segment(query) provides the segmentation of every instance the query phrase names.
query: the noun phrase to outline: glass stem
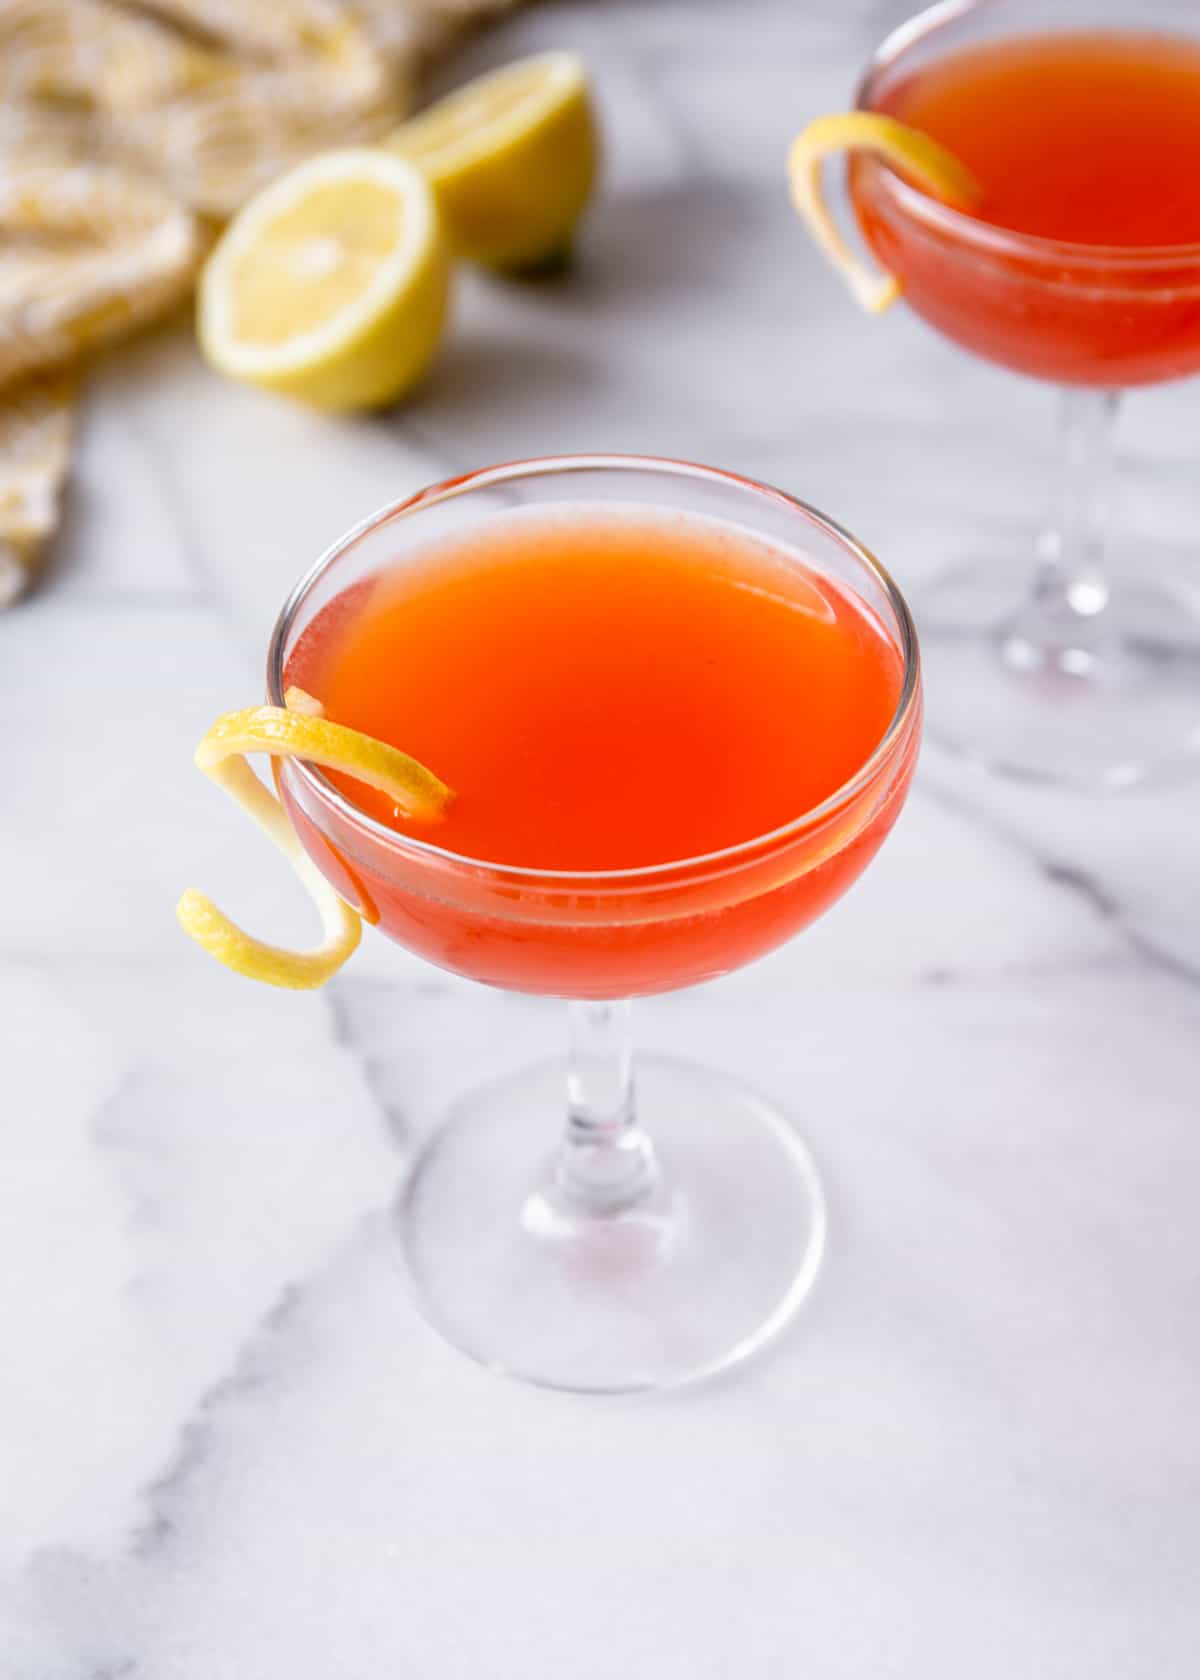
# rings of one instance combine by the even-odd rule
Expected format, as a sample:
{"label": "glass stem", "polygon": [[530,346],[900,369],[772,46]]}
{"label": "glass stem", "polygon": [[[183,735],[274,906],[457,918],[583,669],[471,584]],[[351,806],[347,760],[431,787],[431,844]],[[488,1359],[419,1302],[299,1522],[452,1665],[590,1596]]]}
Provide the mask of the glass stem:
{"label": "glass stem", "polygon": [[1066,632],[1088,637],[1089,623],[1101,616],[1111,597],[1105,571],[1105,547],[1113,469],[1113,440],[1119,393],[1083,387],[1067,387],[1061,397],[1062,468],[1056,510],[1039,543],[1039,561],[1034,590],[1037,611],[1056,641]]}
{"label": "glass stem", "polygon": [[641,1199],[652,1187],[656,1174],[652,1145],[636,1121],[630,1002],[578,1002],[570,1003],[567,1078],[567,1125],[556,1169],[557,1186],[566,1195],[596,1211],[614,1211]]}

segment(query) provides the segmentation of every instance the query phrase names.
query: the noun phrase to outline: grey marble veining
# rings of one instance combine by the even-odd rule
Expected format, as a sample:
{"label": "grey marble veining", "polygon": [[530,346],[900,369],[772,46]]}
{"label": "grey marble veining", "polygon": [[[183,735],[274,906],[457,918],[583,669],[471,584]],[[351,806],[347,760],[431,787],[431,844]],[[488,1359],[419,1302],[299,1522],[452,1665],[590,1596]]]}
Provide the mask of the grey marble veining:
{"label": "grey marble veining", "polygon": [[[462,276],[454,340],[419,398],[395,415],[335,423],[217,381],[176,322],[106,363],[92,379],[68,520],[48,588],[0,622],[0,708],[7,719],[0,815],[0,1512],[1,1680],[309,1680],[411,1673],[429,1678],[655,1675],[701,1680],[802,1671],[824,1679],[1171,1680],[1194,1673],[1200,1648],[1200,1219],[1200,896],[1195,859],[1200,787],[1093,803],[990,784],[927,752],[904,822],[848,900],[790,948],[721,983],[641,1008],[642,1037],[744,1074],[797,1118],[823,1168],[834,1213],[829,1262],[808,1311],[772,1355],[727,1381],[663,1402],[572,1403],[490,1379],[433,1338],[406,1302],[392,1262],[387,1206],[406,1158],[459,1089],[544,1051],[562,1027],[555,1006],[475,989],[371,938],[328,996],[280,995],[234,982],[186,945],[170,907],[190,881],[281,939],[306,926],[293,882],[190,766],[194,741],[216,712],[258,692],[266,631],[299,568],[362,512],[451,470],[546,448],[642,449],[708,459],[783,483],[860,531],[908,585],[965,551],[1017,566],[1042,513],[1053,420],[1048,393],[959,356],[901,313],[868,325],[821,266],[785,206],[782,151],[803,117],[844,102],[858,68],[900,4],[569,0],[527,11],[469,42],[442,82],[543,44],[577,45],[594,65],[609,140],[606,186],[569,277],[533,287]],[[1120,530],[1127,545],[1197,546],[1196,387],[1141,393],[1123,418]]]}

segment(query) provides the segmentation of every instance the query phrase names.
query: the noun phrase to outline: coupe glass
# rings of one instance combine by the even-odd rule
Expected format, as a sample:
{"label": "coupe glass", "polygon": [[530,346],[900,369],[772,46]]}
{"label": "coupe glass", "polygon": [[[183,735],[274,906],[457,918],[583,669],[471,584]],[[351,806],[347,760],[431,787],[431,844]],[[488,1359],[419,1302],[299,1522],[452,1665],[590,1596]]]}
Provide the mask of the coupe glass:
{"label": "coupe glass", "polygon": [[752,534],[848,590],[886,632],[904,661],[901,695],[886,734],[852,778],[815,809],[799,810],[785,826],[714,854],[642,868],[572,874],[479,861],[397,833],[372,819],[311,765],[287,760],[276,769],[280,790],[304,847],[340,893],[393,939],[451,971],[500,987],[570,999],[568,1056],[496,1080],[463,1097],[413,1165],[397,1206],[398,1229],[416,1299],[427,1318],[452,1342],[489,1367],[556,1388],[597,1391],[663,1387],[713,1372],[753,1352],[787,1321],[810,1288],[823,1248],[826,1211],[808,1151],[779,1112],[728,1078],[671,1058],[632,1059],[629,998],[721,976],[781,943],[838,897],[871,859],[901,809],[917,756],[921,705],[916,635],[900,592],[867,549],[818,511],[776,490],[700,465],[600,455],[502,465],[435,486],[378,513],[333,546],[295,590],[276,624],[267,661],[270,701],[281,705],[289,656],[324,605],[360,580],[521,509],[568,508],[581,517],[616,509],[682,514]]}
{"label": "coupe glass", "polygon": [[[940,332],[981,357],[1061,386],[1062,439],[1056,511],[1031,551],[1024,595],[1002,556],[987,556],[956,567],[914,599],[924,644],[932,739],[995,770],[1046,783],[1115,789],[1179,771],[1200,751],[1200,590],[1189,570],[1140,553],[1121,566],[1107,555],[1106,516],[1112,477],[1112,431],[1121,389],[1188,376],[1200,369],[1200,245],[1128,248],[1068,243],[1006,231],[948,207],[913,188],[877,160],[861,156],[851,164],[851,192],[863,232],[881,262],[899,278],[908,304]],[[997,39],[1074,31],[1166,32],[1200,42],[1200,10],[1194,0],[978,0],[953,0],[925,11],[889,36],[870,64],[856,97],[859,108],[874,109],[898,82],[949,52]]]}

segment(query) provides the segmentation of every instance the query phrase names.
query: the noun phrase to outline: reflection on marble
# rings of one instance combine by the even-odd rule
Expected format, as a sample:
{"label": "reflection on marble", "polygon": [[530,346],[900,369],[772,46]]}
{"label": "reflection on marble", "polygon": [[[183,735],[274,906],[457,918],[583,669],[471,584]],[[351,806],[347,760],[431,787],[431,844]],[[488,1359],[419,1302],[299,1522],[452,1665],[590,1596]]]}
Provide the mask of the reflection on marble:
{"label": "reflection on marble", "polygon": [[[281,938],[305,927],[293,887],[189,764],[193,741],[216,711],[258,692],[264,635],[299,567],[363,511],[453,469],[550,447],[642,449],[707,458],[781,482],[847,520],[911,584],[966,548],[1018,555],[1037,520],[1052,416],[1046,392],[961,358],[902,315],[870,327],[857,317],[789,217],[779,173],[785,141],[804,114],[838,104],[894,4],[569,0],[522,14],[467,45],[458,71],[565,41],[594,62],[610,140],[607,189],[567,280],[521,287],[464,275],[454,344],[414,404],[380,419],[334,423],[217,382],[176,325],[102,367],[90,386],[81,458],[51,587],[0,622],[5,791],[0,797],[0,1029],[4,1153],[0,1181],[0,1672],[5,1680],[326,1680],[330,1676],[760,1676],[1169,1680],[1194,1672],[1200,1644],[1200,1219],[1200,894],[1195,857],[1200,788],[1092,804],[988,784],[927,753],[905,821],[851,898],[792,948],[725,982],[643,1007],[644,1038],[742,1071],[797,1117],[827,1174],[835,1223],[827,1269],[809,1311],[773,1354],[728,1381],[663,1402],[572,1403],[490,1379],[438,1343],[408,1307],[391,1262],[385,1210],[406,1157],[457,1089],[542,1051],[560,1029],[554,1006],[474,989],[371,940],[341,982],[317,998],[263,992],[225,977],[182,941],[170,906],[190,881]],[[1126,544],[1187,546],[1198,528],[1194,386],[1139,395],[1123,428]]]}

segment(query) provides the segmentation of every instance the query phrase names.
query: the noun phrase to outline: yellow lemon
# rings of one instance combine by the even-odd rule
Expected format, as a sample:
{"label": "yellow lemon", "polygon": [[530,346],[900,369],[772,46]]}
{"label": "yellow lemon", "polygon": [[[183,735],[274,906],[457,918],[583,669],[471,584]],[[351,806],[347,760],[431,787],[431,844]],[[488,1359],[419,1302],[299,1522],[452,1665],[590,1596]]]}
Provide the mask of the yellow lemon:
{"label": "yellow lemon", "polygon": [[407,817],[432,820],[440,816],[454,795],[429,770],[398,750],[360,732],[325,719],[320,703],[297,688],[287,690],[287,709],[263,706],[223,715],[204,736],[195,754],[197,766],[235,799],[289,859],[323,918],[324,939],[309,951],[291,951],[262,941],[244,932],[200,892],[189,888],[176,905],[177,918],[186,932],[223,965],[247,977],[281,987],[307,990],[324,984],[356,950],[361,937],[361,918],[342,899],[310,860],[296,836],[284,808],[255,775],[243,755],[255,751],[300,758],[325,768],[340,770],[389,794]]}
{"label": "yellow lemon", "polygon": [[395,153],[365,148],[332,152],[303,163],[257,195],[228,226],[205,265],[199,284],[198,327],[202,348],[215,366],[228,375],[333,411],[383,406],[402,396],[423,374],[441,341],[449,291],[450,259],[430,188],[419,170]]}
{"label": "yellow lemon", "polygon": [[847,244],[832,217],[823,193],[821,167],[826,156],[861,149],[878,155],[922,189],[957,207],[968,207],[980,194],[978,183],[964,165],[931,137],[881,113],[857,111],[815,119],[796,137],[788,153],[788,176],[794,205],[805,220],[811,234],[849,284],[858,302],[870,312],[878,313],[894,302],[901,288],[893,275],[871,271]]}
{"label": "yellow lemon", "polygon": [[473,261],[502,269],[536,268],[565,255],[598,173],[599,141],[583,63],[571,52],[553,52],[521,60],[473,80],[400,127],[385,144],[420,167],[432,187],[444,225],[458,255]]}

